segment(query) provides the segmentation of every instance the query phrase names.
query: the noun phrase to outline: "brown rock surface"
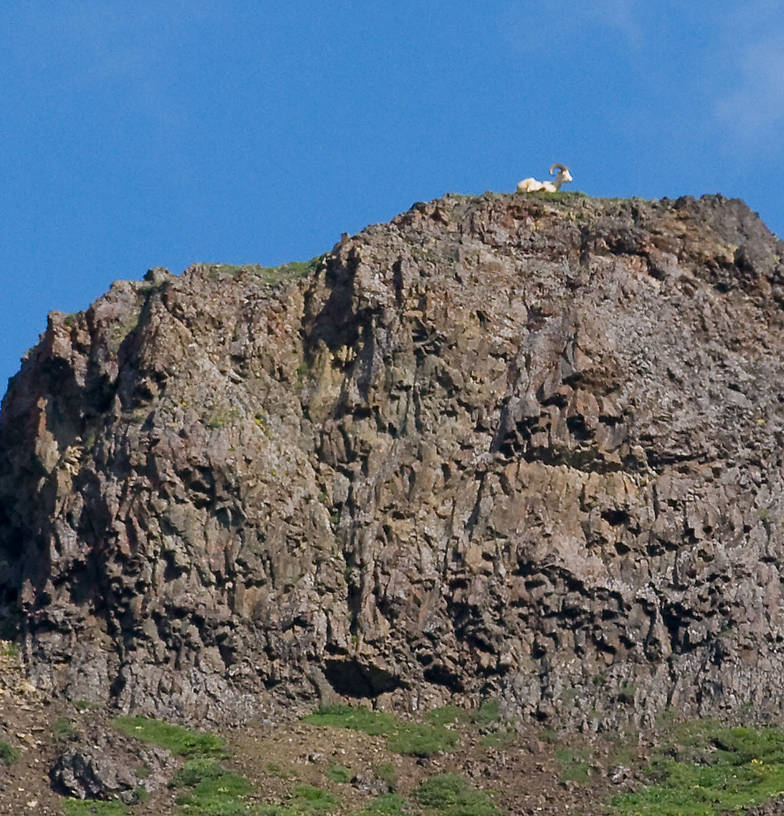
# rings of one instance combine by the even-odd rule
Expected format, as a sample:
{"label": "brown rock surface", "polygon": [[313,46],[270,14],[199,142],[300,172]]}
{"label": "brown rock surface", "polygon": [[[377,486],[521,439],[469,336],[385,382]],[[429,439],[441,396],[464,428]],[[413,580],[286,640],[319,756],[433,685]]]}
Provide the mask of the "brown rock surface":
{"label": "brown rock surface", "polygon": [[157,270],[141,283],[120,282],[82,314],[51,314],[47,330],[11,383],[0,413],[0,584],[9,626],[18,626],[32,682],[68,697],[171,718],[241,721],[265,711],[339,693],[420,710],[451,698],[501,697],[509,713],[560,719],[591,730],[629,719],[646,722],[669,703],[689,714],[754,712],[761,720],[784,705],[784,611],[782,607],[782,438],[784,414],[784,247],[742,202],[713,197],[653,202],[486,194],[476,198],[446,196],[344,240],[302,275],[253,267],[194,266],[178,278]]}

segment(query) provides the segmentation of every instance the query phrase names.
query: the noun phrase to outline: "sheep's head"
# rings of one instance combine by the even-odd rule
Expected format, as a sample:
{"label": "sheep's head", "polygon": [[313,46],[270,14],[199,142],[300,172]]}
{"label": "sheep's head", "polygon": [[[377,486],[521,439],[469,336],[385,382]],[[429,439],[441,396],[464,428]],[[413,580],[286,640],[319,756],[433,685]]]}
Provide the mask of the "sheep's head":
{"label": "sheep's head", "polygon": [[551,167],[549,172],[551,176],[555,175],[555,170],[558,169],[558,174],[560,178],[561,183],[571,182],[573,179],[568,168],[564,165],[559,163],[554,163]]}

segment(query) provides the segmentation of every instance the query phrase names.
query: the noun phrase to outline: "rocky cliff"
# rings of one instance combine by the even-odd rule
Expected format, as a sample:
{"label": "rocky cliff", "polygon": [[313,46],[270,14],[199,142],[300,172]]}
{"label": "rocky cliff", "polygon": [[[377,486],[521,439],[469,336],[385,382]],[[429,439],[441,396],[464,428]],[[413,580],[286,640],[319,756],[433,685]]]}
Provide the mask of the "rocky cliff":
{"label": "rocky cliff", "polygon": [[0,586],[8,627],[17,629],[33,681],[64,695],[160,716],[240,721],[275,707],[346,695],[417,709],[455,698],[499,697],[509,712],[599,729],[623,719],[646,720],[670,704],[690,714],[754,712],[760,719],[784,706],[784,657],[782,436],[784,427],[784,247],[743,203],[718,196],[673,201],[603,200],[570,194],[535,197],[488,195],[437,199],[346,239],[314,263],[274,268],[197,265],[177,277],[156,269],[142,282],[119,282],[82,314],[51,314],[46,332],[11,382],[0,413]]}

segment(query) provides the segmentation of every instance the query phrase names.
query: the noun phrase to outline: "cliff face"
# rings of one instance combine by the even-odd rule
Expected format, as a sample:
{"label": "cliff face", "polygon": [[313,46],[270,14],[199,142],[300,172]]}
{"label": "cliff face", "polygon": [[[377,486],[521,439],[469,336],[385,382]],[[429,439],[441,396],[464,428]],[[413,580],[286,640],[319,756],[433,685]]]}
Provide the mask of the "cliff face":
{"label": "cliff face", "polygon": [[156,269],[143,283],[118,283],[83,314],[51,314],[47,331],[11,383],[0,414],[0,582],[7,611],[20,628],[33,679],[74,699],[112,701],[126,709],[165,716],[242,720],[282,702],[306,702],[335,693],[421,708],[457,696],[498,695],[509,711],[594,727],[651,716],[670,704],[690,713],[782,710],[784,657],[782,432],[784,420],[784,247],[742,203],[717,197],[654,202],[489,195],[437,199],[345,240],[308,268],[194,266],[178,278]]}

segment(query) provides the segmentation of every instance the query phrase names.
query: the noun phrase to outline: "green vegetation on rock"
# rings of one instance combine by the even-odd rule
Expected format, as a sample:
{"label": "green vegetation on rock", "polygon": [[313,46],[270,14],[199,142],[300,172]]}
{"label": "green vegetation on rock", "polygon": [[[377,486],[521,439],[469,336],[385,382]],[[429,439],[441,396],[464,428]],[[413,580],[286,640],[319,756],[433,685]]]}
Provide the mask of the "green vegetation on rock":
{"label": "green vegetation on rock", "polygon": [[420,723],[401,720],[390,714],[342,705],[328,705],[320,708],[314,713],[303,718],[304,722],[314,725],[335,727],[361,731],[370,735],[387,737],[389,750],[405,755],[418,756],[429,756],[440,751],[450,751],[456,747],[458,740],[457,734],[440,724]]}
{"label": "green vegetation on rock", "polygon": [[295,778],[299,775],[296,770],[285,768],[274,762],[268,762],[266,768],[267,772],[271,775],[278,778],[283,779]]}
{"label": "green vegetation on rock", "polygon": [[483,735],[481,743],[485,748],[492,749],[504,748],[512,743],[516,737],[516,732],[509,728],[500,727],[501,718],[499,701],[491,698],[486,700],[477,709],[468,709],[452,704],[448,704],[430,711],[426,716],[427,721],[436,725],[445,725],[449,724],[462,725],[477,725],[481,730],[493,729]]}
{"label": "green vegetation on rock", "polygon": [[108,340],[108,345],[112,354],[116,354],[124,341],[138,326],[141,318],[141,308],[132,312],[121,322],[112,327]]}
{"label": "green vegetation on rock", "polygon": [[170,784],[174,788],[184,789],[176,798],[182,813],[194,816],[239,816],[254,812],[245,797],[252,791],[252,785],[245,777],[225,769],[218,760],[228,756],[223,740],[216,735],[192,730],[142,716],[114,718],[113,725],[121,732],[136,739],[165,748],[187,759]]}
{"label": "green vegetation on rock", "polygon": [[237,422],[241,416],[239,409],[235,406],[222,405],[213,408],[209,416],[206,420],[206,426],[212,430],[219,429]]}
{"label": "green vegetation on rock", "polygon": [[250,807],[245,798],[252,790],[250,782],[243,776],[226,770],[215,760],[204,756],[187,760],[170,785],[175,788],[185,788],[185,791],[177,796],[177,803],[181,808],[183,813],[195,816],[239,816],[250,813]]}
{"label": "green vegetation on rock", "polygon": [[338,704],[320,706],[317,712],[304,716],[303,721],[309,724],[342,728],[360,731],[374,736],[378,735],[387,736],[397,728],[398,720],[394,716],[385,712],[379,712],[360,707],[355,707]]}
{"label": "green vegetation on rock", "polygon": [[84,800],[68,798],[64,800],[63,807],[65,816],[125,816],[129,812],[127,806],[121,802],[115,801]]}
{"label": "green vegetation on rock", "polygon": [[336,796],[317,787],[307,784],[303,784],[295,787],[293,795],[288,803],[281,805],[263,805],[253,810],[254,816],[314,816],[318,814],[328,813],[334,810],[340,805],[340,801]]}
{"label": "green vegetation on rock", "polygon": [[398,794],[392,793],[388,793],[377,796],[363,808],[352,816],[405,816],[411,812],[405,799]]}
{"label": "green vegetation on rock", "polygon": [[15,748],[6,741],[0,740],[0,761],[7,766],[9,766],[19,759],[19,750]]}
{"label": "green vegetation on rock", "polygon": [[236,278],[244,274],[252,275],[265,283],[276,284],[282,281],[305,277],[314,271],[324,256],[320,255],[306,261],[294,261],[273,267],[264,266],[257,264],[234,265],[228,264],[213,264],[209,266],[209,275],[214,280],[219,280],[224,277]]}
{"label": "green vegetation on rock", "polygon": [[478,708],[472,709],[466,708],[453,704],[448,704],[432,710],[426,714],[426,720],[435,725],[458,724],[474,724],[481,727],[488,726],[498,722],[501,718],[499,700],[490,698],[483,701]]}
{"label": "green vegetation on rock", "polygon": [[0,640],[0,657],[6,657],[14,659],[18,657],[19,653],[18,645],[12,641],[4,641]]}
{"label": "green vegetation on rock", "polygon": [[178,755],[186,757],[226,756],[224,741],[218,736],[185,728],[142,716],[120,716],[113,720],[114,727],[128,736],[165,748]]}
{"label": "green vegetation on rock", "polygon": [[52,734],[55,740],[60,741],[69,740],[75,736],[75,732],[73,722],[67,717],[59,717],[53,725]]}
{"label": "green vegetation on rock", "polygon": [[517,735],[515,731],[510,729],[501,729],[484,734],[481,741],[482,746],[489,749],[501,749],[507,747],[513,743]]}
{"label": "green vegetation on rock", "polygon": [[314,257],[307,261],[294,261],[286,263],[276,267],[258,267],[258,274],[262,275],[268,282],[277,282],[284,279],[304,277],[312,273],[321,261],[324,256],[320,255]]}
{"label": "green vegetation on rock", "polygon": [[427,721],[435,725],[460,724],[471,722],[471,714],[469,710],[460,706],[453,704],[448,704],[432,710],[428,712],[425,718]]}
{"label": "green vegetation on rock", "polygon": [[723,726],[711,720],[684,723],[674,727],[669,740],[654,759],[649,769],[651,784],[636,792],[616,796],[612,802],[612,812],[620,816],[717,816],[750,808],[784,792],[784,730],[772,727],[757,729]]}
{"label": "green vegetation on rock", "polygon": [[458,734],[442,726],[435,726],[424,723],[417,723],[401,722],[396,732],[389,736],[387,747],[391,751],[402,755],[424,757],[443,752],[454,750],[458,742]]}
{"label": "green vegetation on rock", "polygon": [[541,199],[546,201],[567,202],[573,201],[579,199],[586,199],[590,197],[582,191],[570,190],[572,191],[560,190],[555,192],[537,191],[525,194],[527,197]]}
{"label": "green vegetation on rock", "polygon": [[471,721],[476,724],[482,726],[486,726],[500,721],[500,705],[497,699],[486,699],[476,710],[471,712]]}
{"label": "green vegetation on rock", "polygon": [[346,783],[350,782],[352,774],[349,768],[339,764],[331,764],[326,771],[327,778],[336,783]]}
{"label": "green vegetation on rock", "polygon": [[439,774],[424,780],[414,792],[413,796],[418,803],[439,816],[495,816],[498,812],[494,803],[488,794],[474,787],[457,774]]}
{"label": "green vegetation on rock", "polygon": [[292,806],[300,810],[305,813],[325,813],[333,810],[340,804],[340,800],[334,795],[315,786],[308,784],[302,784],[294,787],[294,794],[292,802]]}
{"label": "green vegetation on rock", "polygon": [[396,788],[398,780],[397,771],[394,765],[389,762],[382,762],[375,770],[376,777],[387,785],[390,790],[394,790]]}
{"label": "green vegetation on rock", "polygon": [[590,764],[589,762],[591,754],[590,750],[586,748],[567,748],[556,750],[556,757],[561,767],[561,772],[560,777],[563,781],[582,782],[586,782],[590,775]]}

